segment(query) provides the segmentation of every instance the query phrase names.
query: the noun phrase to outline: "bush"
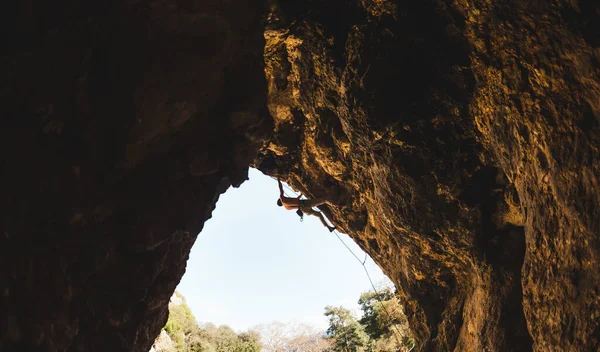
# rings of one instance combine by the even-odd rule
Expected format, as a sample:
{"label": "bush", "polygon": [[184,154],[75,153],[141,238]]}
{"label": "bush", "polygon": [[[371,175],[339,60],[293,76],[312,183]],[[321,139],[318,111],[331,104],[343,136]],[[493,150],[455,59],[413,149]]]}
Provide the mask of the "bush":
{"label": "bush", "polygon": [[[164,329],[174,343],[176,347],[175,351],[168,352],[260,352],[261,348],[259,335],[253,332],[249,332],[238,334],[228,326],[224,325],[217,328],[212,324],[207,324],[203,327],[199,326],[189,307],[187,305],[183,296],[176,292],[169,306],[169,317]],[[167,352],[159,350],[157,352]]]}

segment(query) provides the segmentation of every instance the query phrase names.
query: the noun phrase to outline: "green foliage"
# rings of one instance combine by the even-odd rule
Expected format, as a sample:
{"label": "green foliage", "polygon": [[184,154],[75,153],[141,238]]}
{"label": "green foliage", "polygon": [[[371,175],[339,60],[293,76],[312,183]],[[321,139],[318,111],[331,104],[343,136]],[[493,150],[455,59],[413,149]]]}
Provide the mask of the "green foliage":
{"label": "green foliage", "polygon": [[337,307],[327,306],[325,309],[325,314],[329,319],[329,327],[327,331],[327,336],[333,340],[332,351],[339,352],[352,352],[363,351],[367,344],[368,340],[363,328],[349,310],[342,307]]}
{"label": "green foliage", "polygon": [[386,352],[407,351],[411,349],[414,343],[408,324],[407,319],[403,312],[403,307],[391,288],[386,288],[376,292],[370,291],[362,294],[358,302],[363,313],[362,318],[357,321],[348,310],[342,307],[326,307],[325,315],[329,317],[330,326],[327,331],[328,337],[334,341],[332,352],[353,352],[357,351],[374,352]]}
{"label": "green foliage", "polygon": [[181,327],[177,321],[173,320],[173,319],[170,315],[169,318],[164,328],[167,332],[167,333],[172,334],[176,333],[176,332],[181,330]]}
{"label": "green foliage", "polygon": [[[329,318],[329,326],[324,339],[321,333],[297,329],[290,335],[285,330],[289,330],[276,324],[270,327],[265,342],[265,350],[272,352],[286,351],[291,352],[390,352],[409,351],[414,343],[402,305],[391,289],[387,288],[377,292],[367,292],[362,294],[358,302],[363,313],[358,321],[347,308],[327,306],[324,313]],[[243,332],[238,334],[226,325],[217,327],[210,323],[199,326],[182,296],[177,294],[170,305],[170,314],[164,329],[173,342],[172,346],[156,350],[161,352],[260,352],[263,347],[260,342],[261,335],[254,331]]]}
{"label": "green foliage", "polygon": [[262,347],[260,343],[260,336],[257,332],[251,331],[238,334],[238,341],[237,352],[255,352],[260,351]]}
{"label": "green foliage", "polygon": [[385,313],[383,310],[383,302],[393,298],[393,294],[389,288],[376,293],[372,291],[366,292],[361,295],[358,302],[363,312],[363,316],[359,321],[370,339],[377,339],[389,331],[390,325],[386,318]]}
{"label": "green foliage", "polygon": [[[197,323],[195,318],[191,312],[184,299],[180,294],[175,293],[173,301],[169,306],[169,317],[164,329],[175,345],[175,349],[168,349],[169,352],[260,352],[262,347],[260,343],[260,336],[255,332],[250,331],[238,334],[229,327],[225,325],[216,328],[213,324],[207,324],[201,327]],[[159,349],[158,352],[168,351]]]}

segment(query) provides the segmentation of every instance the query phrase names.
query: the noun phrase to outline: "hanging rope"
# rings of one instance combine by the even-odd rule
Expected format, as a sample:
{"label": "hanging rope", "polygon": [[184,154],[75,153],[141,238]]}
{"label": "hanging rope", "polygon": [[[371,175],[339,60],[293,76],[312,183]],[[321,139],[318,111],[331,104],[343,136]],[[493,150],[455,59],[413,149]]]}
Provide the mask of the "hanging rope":
{"label": "hanging rope", "polygon": [[[373,290],[377,298],[379,298],[380,294],[373,282],[368,270],[366,266],[366,261],[368,256],[366,252],[363,260],[361,260],[347,244],[343,240],[340,236],[338,231],[334,230],[333,232],[338,239],[361,265],[363,268]],[[393,319],[391,315],[383,303],[381,305],[386,316],[387,316],[389,325],[396,330],[396,334],[392,334],[394,337],[398,345],[398,352],[402,344],[398,336],[400,333],[397,328],[393,323]],[[296,192],[286,184],[282,183],[285,188],[294,194]],[[414,349],[415,345],[414,343],[408,352],[410,352]],[[285,191],[284,192],[285,197],[289,197]],[[274,180],[278,180],[272,176]]]}
{"label": "hanging rope", "polygon": [[285,188],[289,191],[293,193],[291,194],[295,194],[296,192],[292,189],[291,188],[291,187],[284,183],[283,182],[284,188]]}
{"label": "hanging rope", "polygon": [[[289,187],[286,183],[282,182],[282,185],[293,194],[295,193],[295,191]],[[276,178],[272,176],[268,176],[271,178],[279,182],[279,179]],[[284,194],[286,197],[290,197],[289,196],[284,190]]]}
{"label": "hanging rope", "polygon": [[[367,259],[367,255],[365,252],[365,257],[362,261],[342,239],[339,235],[338,231],[334,230],[333,232],[339,240],[361,265],[363,268],[367,277],[376,296],[379,299],[380,295],[374,284],[367,268],[365,264]],[[391,315],[384,304],[382,302],[381,306],[383,309],[386,316],[387,316],[389,325],[395,329],[397,334],[396,334],[392,334],[394,337],[398,345],[398,352],[402,344],[398,336],[399,332],[396,326],[392,323],[393,319]],[[412,351],[415,346],[414,344],[408,352]]]}
{"label": "hanging rope", "polygon": [[[283,186],[293,194],[295,193],[287,184],[282,182]],[[289,198],[290,197],[287,193],[287,192],[284,191],[284,195]],[[279,180],[274,177],[270,176],[268,177],[271,177],[273,179],[278,181]]]}

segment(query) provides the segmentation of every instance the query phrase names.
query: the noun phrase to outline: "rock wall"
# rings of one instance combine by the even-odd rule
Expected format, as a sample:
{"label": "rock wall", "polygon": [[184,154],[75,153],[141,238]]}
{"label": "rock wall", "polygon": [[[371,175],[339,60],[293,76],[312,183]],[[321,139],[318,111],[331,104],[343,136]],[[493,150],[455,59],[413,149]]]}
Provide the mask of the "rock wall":
{"label": "rock wall", "polygon": [[591,351],[600,348],[600,274],[598,270],[599,196],[600,47],[598,26],[600,7],[591,1],[568,2],[560,1],[433,1],[407,2],[380,0],[299,2],[280,0],[273,6],[267,31],[265,55],[269,85],[269,108],[277,126],[274,138],[257,165],[262,171],[280,176],[297,189],[313,197],[328,197],[334,205],[321,207],[331,220],[375,259],[398,287],[421,350],[522,351]]}
{"label": "rock wall", "polygon": [[600,88],[600,7],[595,1],[431,0],[406,2],[387,0],[282,0],[270,2],[243,0],[118,0],[81,2],[28,0],[0,6],[0,73],[0,140],[2,157],[0,259],[0,351],[147,351],[167,318],[167,303],[183,273],[189,249],[222,192],[245,181],[250,163],[272,176],[280,176],[306,195],[331,199],[322,211],[377,261],[398,288],[421,351],[598,350],[600,342],[599,204]]}
{"label": "rock wall", "polygon": [[147,351],[167,319],[167,303],[185,270],[188,253],[217,199],[231,185],[239,185],[247,176],[248,166],[272,130],[272,121],[267,112],[263,58],[265,5],[259,1],[54,1],[31,0],[0,5],[1,40],[0,67],[0,137],[2,166],[0,208],[2,229],[0,240],[0,351]]}

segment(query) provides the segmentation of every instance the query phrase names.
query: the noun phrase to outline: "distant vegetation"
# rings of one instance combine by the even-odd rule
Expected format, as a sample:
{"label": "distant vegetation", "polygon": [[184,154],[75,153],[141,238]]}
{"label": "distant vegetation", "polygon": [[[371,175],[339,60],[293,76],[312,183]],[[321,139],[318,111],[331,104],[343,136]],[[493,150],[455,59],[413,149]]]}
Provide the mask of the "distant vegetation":
{"label": "distant vegetation", "polygon": [[362,311],[362,317],[358,320],[351,311],[343,307],[335,307],[329,306],[325,308],[325,314],[329,319],[329,327],[326,332],[327,339],[331,342],[330,351],[339,352],[385,352],[410,351],[414,345],[414,340],[409,329],[407,319],[403,311],[403,307],[391,288],[380,289],[377,293],[370,291],[362,294],[358,301]]}
{"label": "distant vegetation", "polygon": [[307,325],[285,324],[278,322],[258,326],[253,330],[238,334],[225,324],[219,327],[209,323],[199,326],[182,296],[177,293],[173,297],[169,306],[170,312],[168,321],[153,347],[152,352],[259,352],[263,350],[269,352],[394,352],[411,350],[414,344],[402,306],[391,288],[383,288],[376,293],[372,291],[363,293],[358,301],[362,311],[362,317],[358,318],[349,310],[343,307],[325,307],[325,315],[330,322],[327,331],[319,331]]}
{"label": "distant vegetation", "polygon": [[191,312],[184,299],[180,294],[176,292],[171,300],[169,307],[169,318],[163,330],[155,342],[151,352],[257,352],[261,351],[260,334],[251,331],[238,334],[228,326],[224,325],[217,327],[210,323],[199,326],[195,318]]}
{"label": "distant vegetation", "polygon": [[325,331],[318,331],[309,326],[276,322],[256,327],[262,338],[263,348],[266,352],[395,352],[410,351],[414,344],[402,306],[390,287],[384,288],[376,293],[372,291],[363,293],[358,300],[363,316],[358,320],[351,311],[343,307],[335,307],[329,306],[325,308],[325,315],[329,321],[329,328]]}

